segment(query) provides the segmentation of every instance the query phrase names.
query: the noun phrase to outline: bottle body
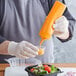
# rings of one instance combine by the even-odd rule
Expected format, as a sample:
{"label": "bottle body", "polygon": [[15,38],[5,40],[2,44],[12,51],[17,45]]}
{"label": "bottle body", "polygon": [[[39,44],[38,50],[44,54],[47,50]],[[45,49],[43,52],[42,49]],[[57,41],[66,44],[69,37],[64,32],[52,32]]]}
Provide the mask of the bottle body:
{"label": "bottle body", "polygon": [[46,18],[40,31],[39,34],[41,38],[41,40],[43,40],[51,38],[52,35],[54,31],[53,25],[56,19],[62,16],[66,8],[66,7],[67,6],[62,3],[58,1],[56,1],[53,6],[51,10]]}

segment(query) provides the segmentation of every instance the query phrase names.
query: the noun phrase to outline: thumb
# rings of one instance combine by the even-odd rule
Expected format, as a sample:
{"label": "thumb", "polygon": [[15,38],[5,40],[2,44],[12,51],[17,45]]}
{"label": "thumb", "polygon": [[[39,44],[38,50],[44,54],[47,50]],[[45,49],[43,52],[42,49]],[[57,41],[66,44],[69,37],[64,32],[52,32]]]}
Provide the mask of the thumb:
{"label": "thumb", "polygon": [[53,24],[53,28],[55,29],[59,27],[58,26],[57,24]]}

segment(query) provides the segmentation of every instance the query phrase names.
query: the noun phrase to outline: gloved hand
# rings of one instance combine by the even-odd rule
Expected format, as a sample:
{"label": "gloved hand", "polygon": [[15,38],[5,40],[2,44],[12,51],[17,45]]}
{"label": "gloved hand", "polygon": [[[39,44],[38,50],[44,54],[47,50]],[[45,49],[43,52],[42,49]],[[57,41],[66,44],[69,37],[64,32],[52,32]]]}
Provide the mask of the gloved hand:
{"label": "gloved hand", "polygon": [[67,33],[69,32],[68,29],[69,22],[65,16],[62,16],[56,20],[54,26],[55,32],[54,30],[54,35],[57,37],[61,38],[67,36],[68,38]]}
{"label": "gloved hand", "polygon": [[38,55],[38,48],[32,44],[26,41],[21,41],[23,42],[18,43],[11,41],[8,46],[8,53],[11,55],[15,56],[19,58],[25,58],[26,59],[32,57],[36,57],[34,56]]}

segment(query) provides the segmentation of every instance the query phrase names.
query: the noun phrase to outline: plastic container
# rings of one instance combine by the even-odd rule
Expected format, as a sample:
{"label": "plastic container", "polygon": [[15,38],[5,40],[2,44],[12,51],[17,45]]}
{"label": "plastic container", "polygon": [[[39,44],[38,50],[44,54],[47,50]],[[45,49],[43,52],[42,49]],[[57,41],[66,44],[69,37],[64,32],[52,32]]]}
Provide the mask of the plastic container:
{"label": "plastic container", "polygon": [[[35,66],[29,66],[25,68],[25,71],[27,71],[29,76],[57,76],[58,73],[62,73],[62,72],[58,67],[57,69],[58,71],[54,73],[42,75],[38,75],[31,72],[30,69],[38,65],[33,65]],[[47,65],[50,66],[52,65]]]}
{"label": "plastic container", "polygon": [[5,61],[7,61],[10,65],[10,67],[20,67],[21,65],[21,67],[24,66],[25,66],[25,59],[22,59],[14,57],[13,58],[5,59]]}
{"label": "plastic container", "polygon": [[35,58],[24,59],[20,58],[12,57],[14,58],[5,59],[5,61],[7,61],[9,63],[10,67],[26,67],[30,65],[38,65],[42,63],[41,61]]}

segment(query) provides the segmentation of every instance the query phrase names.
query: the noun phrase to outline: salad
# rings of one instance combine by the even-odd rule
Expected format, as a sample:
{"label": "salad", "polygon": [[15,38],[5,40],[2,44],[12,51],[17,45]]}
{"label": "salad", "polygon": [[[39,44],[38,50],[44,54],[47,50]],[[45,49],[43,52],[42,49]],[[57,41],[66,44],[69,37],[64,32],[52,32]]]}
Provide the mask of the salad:
{"label": "salad", "polygon": [[42,65],[38,65],[30,69],[30,72],[35,73],[33,74],[41,75],[54,73],[58,71],[56,67],[53,66],[55,65],[50,65],[52,66],[45,64],[47,65],[44,64]]}

